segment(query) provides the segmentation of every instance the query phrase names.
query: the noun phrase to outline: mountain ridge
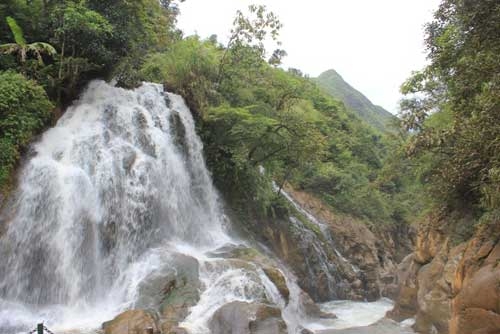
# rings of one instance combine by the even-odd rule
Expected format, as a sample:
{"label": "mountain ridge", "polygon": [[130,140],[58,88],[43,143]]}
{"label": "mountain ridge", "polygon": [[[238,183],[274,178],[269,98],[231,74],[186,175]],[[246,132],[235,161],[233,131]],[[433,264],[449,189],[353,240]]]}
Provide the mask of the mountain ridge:
{"label": "mountain ridge", "polygon": [[356,115],[377,129],[384,132],[390,132],[394,129],[391,128],[391,121],[395,119],[396,117],[384,108],[371,102],[365,95],[345,81],[339,73],[333,69],[330,69],[320,74],[314,81],[328,94],[344,103],[348,109],[352,110]]}

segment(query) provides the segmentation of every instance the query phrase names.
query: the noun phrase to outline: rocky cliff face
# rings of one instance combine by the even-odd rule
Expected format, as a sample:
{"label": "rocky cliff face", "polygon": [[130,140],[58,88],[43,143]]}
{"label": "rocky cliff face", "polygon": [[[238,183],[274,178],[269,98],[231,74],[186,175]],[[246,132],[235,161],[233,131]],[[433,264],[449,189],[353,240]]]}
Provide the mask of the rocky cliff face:
{"label": "rocky cliff face", "polygon": [[[393,298],[396,292],[395,275],[397,264],[402,261],[404,257],[410,253],[413,247],[413,230],[410,226],[380,225],[369,226],[365,222],[346,216],[337,215],[321,201],[313,195],[287,188],[297,202],[321,221],[327,225],[335,247],[349,263],[353,265],[362,281],[362,285],[367,293],[363,297],[373,301],[381,296]],[[360,283],[355,281],[353,286]]]}
{"label": "rocky cliff face", "polygon": [[399,287],[396,307],[388,315],[394,319],[399,320],[416,316],[415,330],[420,333],[442,333],[459,334],[500,333],[500,228],[497,224],[480,229],[469,241],[456,245],[452,245],[450,239],[443,229],[444,223],[438,219],[432,217],[420,224],[415,251],[400,264],[398,270],[398,279]]}
{"label": "rocky cliff face", "polygon": [[[376,300],[383,296],[394,298],[398,288],[394,283],[397,264],[412,250],[412,230],[407,226],[389,226],[370,227],[363,222],[350,217],[337,215],[313,195],[286,187],[287,192],[297,204],[315,218],[320,225],[315,225],[310,222],[303,222],[295,217],[270,219],[254,219],[246,224],[257,239],[263,242],[288,264],[298,278],[299,285],[317,302],[335,299]],[[249,212],[248,217],[253,215]]]}

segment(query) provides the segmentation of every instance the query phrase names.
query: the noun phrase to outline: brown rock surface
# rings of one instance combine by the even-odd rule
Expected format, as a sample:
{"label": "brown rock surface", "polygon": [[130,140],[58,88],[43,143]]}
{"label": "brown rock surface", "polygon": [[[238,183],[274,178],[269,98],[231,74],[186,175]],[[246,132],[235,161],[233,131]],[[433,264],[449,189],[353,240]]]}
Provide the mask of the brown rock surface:
{"label": "brown rock surface", "polygon": [[[394,283],[397,264],[412,251],[412,240],[413,230],[407,226],[369,226],[362,221],[346,216],[336,214],[319,199],[310,194],[292,189],[287,186],[286,191],[305,209],[312,214],[320,221],[328,225],[337,248],[342,254],[346,258],[360,270],[357,274],[350,279],[352,293],[346,297],[350,299],[373,300],[379,299],[380,295],[394,297],[395,286],[390,286]],[[362,280],[361,286],[355,281]]]}
{"label": "brown rock surface", "polygon": [[450,333],[455,334],[467,334],[500,333],[500,241],[491,240],[487,235],[483,237],[475,237],[468,245],[463,258],[460,262],[456,272],[453,286],[453,290],[456,295],[452,303],[452,315],[450,323]]}
{"label": "brown rock surface", "polygon": [[283,275],[278,269],[270,267],[264,267],[263,270],[267,277],[271,280],[287,303],[288,303],[290,294],[290,292],[287,286],[285,277]]}
{"label": "brown rock surface", "polygon": [[445,233],[441,229],[439,222],[434,216],[430,216],[427,221],[420,224],[418,230],[416,239],[415,252],[415,261],[421,264],[425,264],[430,262],[438,253],[441,249],[446,239]]}
{"label": "brown rock surface", "polygon": [[306,292],[301,291],[300,296],[299,294],[300,306],[302,309],[303,313],[312,318],[327,319],[333,319],[337,318],[335,314],[323,312],[320,308],[311,298]]}
{"label": "brown rock surface", "polygon": [[103,324],[103,329],[105,334],[146,334],[146,328],[153,328],[155,334],[159,330],[157,317],[153,314],[147,311],[143,310],[129,310],[119,315],[112,320]]}
{"label": "brown rock surface", "polygon": [[286,325],[281,316],[281,312],[279,308],[257,303],[237,302],[233,302],[223,306],[216,311],[210,321],[209,326],[212,333],[223,334],[287,334],[287,329]]}
{"label": "brown rock surface", "polygon": [[451,317],[451,312],[452,288],[453,276],[464,251],[465,245],[461,245],[451,249],[447,240],[432,261],[421,268],[418,274],[418,291],[417,295],[418,309],[418,315],[416,320],[415,329],[420,332],[431,332],[433,327],[439,333],[449,333],[449,326],[448,322]]}
{"label": "brown rock surface", "polygon": [[418,307],[417,298],[418,286],[417,275],[421,265],[414,261],[414,254],[410,254],[402,261],[397,270],[397,279],[398,289],[396,303],[394,309],[388,312],[387,316],[397,321],[401,321],[412,317],[417,313]]}
{"label": "brown rock surface", "polygon": [[[480,228],[470,240],[452,248],[440,228],[428,223],[420,228],[416,251],[412,256],[416,261],[413,270],[408,258],[399,266],[398,278],[400,283],[399,295],[394,309],[387,314],[397,320],[416,314],[415,328],[419,333],[474,334],[500,334],[500,223]],[[417,291],[415,305],[415,290]]]}

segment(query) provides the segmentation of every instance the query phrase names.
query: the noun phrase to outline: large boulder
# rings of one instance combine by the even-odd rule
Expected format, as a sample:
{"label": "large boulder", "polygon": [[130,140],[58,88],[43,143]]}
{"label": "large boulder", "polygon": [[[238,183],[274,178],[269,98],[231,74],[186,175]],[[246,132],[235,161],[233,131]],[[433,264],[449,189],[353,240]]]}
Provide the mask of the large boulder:
{"label": "large boulder", "polygon": [[395,306],[393,310],[389,311],[387,314],[388,317],[397,321],[401,321],[412,317],[416,315],[418,308],[417,298],[418,286],[417,275],[421,265],[414,260],[414,254],[410,254],[402,261],[397,270],[396,281],[398,288]]}
{"label": "large boulder", "polygon": [[416,313],[415,329],[420,333],[427,334],[435,333],[452,334],[500,334],[500,224],[482,225],[467,242],[452,246],[446,233],[441,229],[448,223],[440,221],[428,222],[421,224],[416,250],[413,255],[402,262],[398,276],[400,288],[395,308],[387,315],[399,321]]}
{"label": "large boulder", "polygon": [[176,290],[182,289],[187,286],[192,288],[192,290],[196,290],[200,287],[199,274],[199,262],[194,258],[185,254],[173,253],[162,259],[163,265],[157,269],[141,282],[138,288],[138,299],[134,305],[135,308],[146,309],[159,309],[165,301],[172,293],[176,293]]}
{"label": "large boulder", "polygon": [[433,331],[445,334],[449,333],[449,320],[451,316],[452,285],[455,271],[462,256],[465,245],[461,245],[450,249],[448,242],[445,242],[440,251],[431,262],[423,266],[418,273],[418,284],[419,288],[417,296],[418,306],[418,315],[416,319],[415,328],[418,332],[429,333]]}
{"label": "large boulder", "polygon": [[166,281],[163,290],[163,296],[161,304],[159,308],[161,316],[161,328],[164,333],[182,333],[181,329],[175,328],[179,323],[186,318],[189,313],[189,308],[193,306],[199,301],[200,295],[200,287],[198,262],[193,258],[184,255],[175,257],[176,272],[175,276]]}
{"label": "large boulder", "polygon": [[[185,319],[189,312],[189,308],[195,305],[200,297],[199,263],[195,258],[179,253],[166,254],[162,261],[164,265],[159,267],[140,283],[138,290],[139,297],[134,306],[137,310],[127,311],[112,321],[104,324],[104,329],[110,331],[104,334],[121,334],[125,327],[130,326],[130,331],[140,331],[136,334],[142,334],[142,330],[148,327],[153,327],[155,331],[171,334],[182,334],[186,331],[176,326]],[[143,311],[147,309],[156,311]],[[127,331],[122,333],[129,334]]]}
{"label": "large boulder", "polygon": [[149,328],[152,328],[156,334],[159,330],[158,317],[154,312],[143,310],[129,310],[119,315],[112,320],[104,323],[103,326],[104,334],[147,334]]}
{"label": "large boulder", "polygon": [[468,245],[456,271],[453,283],[453,289],[456,296],[453,301],[452,306],[452,315],[450,323],[450,333],[455,334],[496,334],[500,333],[500,241],[492,240],[490,235],[475,237]]}
{"label": "large boulder", "polygon": [[241,245],[233,245],[229,246],[225,246],[212,252],[210,255],[213,257],[219,257],[232,260],[229,262],[234,266],[244,268],[251,271],[255,270],[254,265],[255,264],[259,265],[265,274],[275,286],[286,303],[288,303],[290,294],[285,277],[281,271],[277,267],[277,263],[270,258],[265,256],[256,249]]}
{"label": "large boulder", "polygon": [[276,287],[279,292],[287,304],[289,301],[290,292],[286,284],[286,280],[283,274],[279,269],[271,267],[264,267],[263,270],[266,275]]}
{"label": "large boulder", "polygon": [[216,311],[209,323],[209,327],[212,333],[223,334],[287,334],[287,327],[281,316],[281,310],[276,307],[259,303],[233,302],[223,306]]}
{"label": "large boulder", "polygon": [[305,291],[301,291],[299,295],[299,306],[302,312],[306,315],[311,318],[322,319],[333,319],[337,318],[335,314],[323,312],[320,308],[311,298]]}

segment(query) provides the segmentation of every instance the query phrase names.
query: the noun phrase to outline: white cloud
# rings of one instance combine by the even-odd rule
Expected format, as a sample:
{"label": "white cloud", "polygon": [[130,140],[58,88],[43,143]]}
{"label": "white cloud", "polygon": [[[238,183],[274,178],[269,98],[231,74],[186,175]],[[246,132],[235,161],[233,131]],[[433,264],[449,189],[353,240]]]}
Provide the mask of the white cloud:
{"label": "white cloud", "polygon": [[372,101],[395,113],[400,96],[399,87],[412,71],[422,68],[425,62],[423,25],[432,19],[432,13],[438,6],[440,0],[317,0],[301,1],[269,0],[265,1],[231,0],[186,0],[180,7],[179,27],[187,34],[197,33],[202,37],[207,37],[215,33],[222,42],[227,39],[236,10],[245,9],[250,3],[264,4],[278,15],[284,26],[281,35],[283,47],[289,54],[284,63],[285,67],[296,67],[313,77],[330,68],[337,70],[349,83],[369,97]]}

